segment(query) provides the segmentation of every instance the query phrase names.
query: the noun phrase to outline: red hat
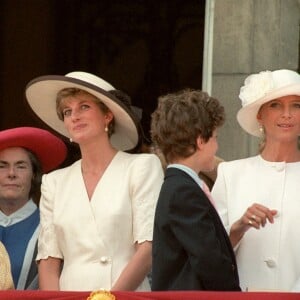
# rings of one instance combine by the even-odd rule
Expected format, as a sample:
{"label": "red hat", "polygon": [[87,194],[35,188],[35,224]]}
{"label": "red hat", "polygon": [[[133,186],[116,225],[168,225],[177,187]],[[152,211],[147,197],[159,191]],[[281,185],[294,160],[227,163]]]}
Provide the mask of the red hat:
{"label": "red hat", "polygon": [[35,154],[39,160],[42,167],[44,173],[48,172],[57,167],[65,160],[67,153],[67,148],[63,141],[51,133],[45,130],[37,128],[31,127],[19,127],[0,131],[0,151],[8,148],[15,147],[21,147],[29,150]]}

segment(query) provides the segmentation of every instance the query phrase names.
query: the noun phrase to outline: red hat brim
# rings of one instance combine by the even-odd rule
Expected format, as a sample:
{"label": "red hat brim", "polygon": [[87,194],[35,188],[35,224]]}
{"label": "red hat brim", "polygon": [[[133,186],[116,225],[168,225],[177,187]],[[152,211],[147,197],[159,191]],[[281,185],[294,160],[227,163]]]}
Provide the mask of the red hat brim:
{"label": "red hat brim", "polygon": [[45,130],[37,128],[31,127],[19,127],[0,131],[0,151],[8,148],[15,147],[21,147],[29,150],[35,154],[39,160],[42,166],[43,172],[47,173],[52,170],[59,166],[65,159],[67,155],[67,148],[63,141],[51,133]]}

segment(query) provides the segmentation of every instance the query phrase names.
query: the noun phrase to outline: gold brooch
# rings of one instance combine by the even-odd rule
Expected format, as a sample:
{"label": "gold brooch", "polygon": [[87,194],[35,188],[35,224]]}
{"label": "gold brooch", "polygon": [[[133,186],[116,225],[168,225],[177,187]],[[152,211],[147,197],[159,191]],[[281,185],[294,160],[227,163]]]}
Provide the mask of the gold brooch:
{"label": "gold brooch", "polygon": [[116,297],[108,291],[102,290],[98,291],[92,292],[91,293],[87,299],[88,300],[116,300]]}

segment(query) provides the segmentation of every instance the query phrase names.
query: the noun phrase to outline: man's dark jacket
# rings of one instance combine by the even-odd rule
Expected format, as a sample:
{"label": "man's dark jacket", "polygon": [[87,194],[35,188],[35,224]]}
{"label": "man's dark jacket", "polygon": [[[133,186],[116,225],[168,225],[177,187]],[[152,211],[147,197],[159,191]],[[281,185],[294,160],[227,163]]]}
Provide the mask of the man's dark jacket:
{"label": "man's dark jacket", "polygon": [[216,210],[213,205],[197,183],[185,172],[179,169],[171,167],[167,169],[164,182],[161,189],[156,209],[154,226],[153,247],[152,288],[153,291],[173,290],[200,290],[223,291],[240,291],[239,281],[235,257],[228,235],[222,223]]}

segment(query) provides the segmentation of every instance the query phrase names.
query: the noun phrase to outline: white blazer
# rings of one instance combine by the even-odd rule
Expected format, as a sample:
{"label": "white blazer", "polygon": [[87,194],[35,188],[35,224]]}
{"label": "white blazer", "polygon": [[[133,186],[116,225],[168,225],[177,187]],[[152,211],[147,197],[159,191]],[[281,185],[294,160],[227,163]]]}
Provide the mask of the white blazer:
{"label": "white blazer", "polygon": [[278,290],[289,291],[293,289],[296,281],[300,279],[300,163],[270,162],[263,160],[261,156],[256,156],[250,158],[221,163],[218,168],[218,176],[212,191],[212,195],[224,225],[228,231],[234,222],[238,220],[252,203],[259,203],[278,211],[274,224],[267,223],[265,227],[258,230],[251,228],[245,234],[236,250],[236,256],[242,289],[257,290]]}
{"label": "white blazer", "polygon": [[[131,258],[135,251],[134,242],[152,241],[153,222],[156,203],[163,179],[163,171],[159,160],[154,154],[129,154],[122,152],[118,152],[103,175],[97,186],[91,199],[88,198],[81,171],[81,160],[76,162],[68,168],[58,170],[43,176],[42,187],[42,195],[40,204],[41,218],[41,227],[37,260],[44,259],[50,256],[64,259],[64,264],[60,279],[60,290],[94,290],[103,288],[109,290],[118,278],[123,269]],[[149,290],[150,286],[146,278],[139,289]]]}

